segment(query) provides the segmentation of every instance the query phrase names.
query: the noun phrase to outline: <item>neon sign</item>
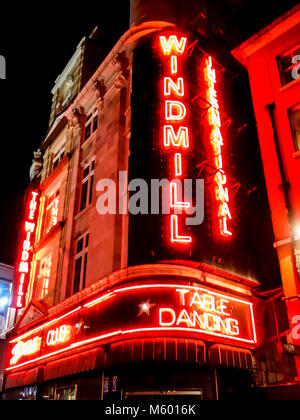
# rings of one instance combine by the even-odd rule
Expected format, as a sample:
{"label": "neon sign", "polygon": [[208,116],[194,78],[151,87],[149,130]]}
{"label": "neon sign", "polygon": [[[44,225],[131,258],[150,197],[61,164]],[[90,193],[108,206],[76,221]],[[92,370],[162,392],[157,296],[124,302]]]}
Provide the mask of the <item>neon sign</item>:
{"label": "neon sign", "polygon": [[67,342],[70,341],[72,332],[72,327],[67,325],[62,325],[54,330],[50,330],[47,335],[46,340],[46,342],[47,346],[51,347],[59,345]]}
{"label": "neon sign", "polygon": [[[142,284],[113,290],[68,313],[16,338],[10,342],[10,353],[13,361],[8,368],[8,371],[39,362],[55,355],[62,355],[91,344],[106,340],[120,340],[124,336],[134,336],[135,338],[141,334],[164,334],[168,332],[184,334],[184,336],[228,343],[233,342],[248,348],[254,346],[256,342],[256,334],[253,309],[252,303],[226,294],[222,294],[203,288],[172,284]],[[36,340],[41,340],[41,345],[34,345]]]}
{"label": "neon sign", "polygon": [[26,356],[31,356],[39,352],[41,348],[42,338],[40,337],[36,337],[34,338],[29,340],[25,342],[21,341],[18,342],[13,348],[11,352],[12,356],[13,356],[10,361],[10,365],[14,365],[17,364],[20,359]]}
{"label": "neon sign", "polygon": [[41,276],[43,284],[41,296],[42,300],[43,299],[47,297],[49,292],[49,288],[51,272],[52,262],[52,258],[53,257],[49,256],[42,261],[41,268]]}
{"label": "neon sign", "polygon": [[11,351],[11,355],[13,356],[10,360],[10,366],[17,365],[18,361],[25,357],[33,356],[40,352],[43,344],[45,348],[50,348],[59,346],[66,343],[71,340],[73,330],[71,326],[67,325],[63,325],[49,331],[43,336],[47,338],[45,338],[40,334],[36,336],[25,341],[21,340],[16,343],[13,347]]}
{"label": "neon sign", "polygon": [[240,333],[239,325],[239,321],[231,317],[231,310],[228,306],[231,301],[206,292],[190,291],[186,289],[177,289],[178,297],[180,301],[181,310],[177,311],[171,308],[161,308],[159,311],[159,322],[161,327],[178,327],[183,326],[186,328],[198,328],[204,331],[208,331],[221,334],[238,337]]}
{"label": "neon sign", "polygon": [[20,261],[18,265],[17,274],[17,278],[15,284],[15,291],[14,295],[15,303],[15,307],[18,309],[22,309],[25,305],[26,293],[30,277],[31,269],[31,265],[33,253],[33,248],[37,223],[39,208],[39,192],[33,191],[30,195],[30,199],[27,211],[27,215],[25,223],[21,250]]}
{"label": "neon sign", "polygon": [[[185,126],[187,114],[185,84],[184,78],[179,73],[179,67],[180,59],[186,54],[187,46],[187,38],[174,35],[168,37],[164,36],[160,36],[160,47],[164,57],[168,57],[168,62],[166,66],[166,73],[164,76],[163,90],[164,106],[164,125],[163,129],[164,143],[164,148],[172,152],[171,160],[173,169],[170,175],[173,179],[179,179],[183,177],[183,151],[187,151],[190,147],[189,128]],[[170,221],[171,244],[189,245],[192,241],[192,237],[180,234],[179,221],[179,216],[174,210],[182,210],[190,208],[192,204],[185,202],[180,202],[177,200],[178,192],[178,185],[175,183],[171,183],[170,190],[170,198],[171,210],[175,214],[171,214]]]}
{"label": "neon sign", "polygon": [[55,199],[53,205],[52,209],[51,210],[51,227],[53,227],[57,225],[58,221],[58,213],[59,203],[59,199]]}
{"label": "neon sign", "polygon": [[229,223],[232,219],[230,208],[230,200],[226,172],[225,174],[223,162],[224,161],[223,150],[224,143],[221,131],[221,123],[220,110],[216,87],[217,82],[215,69],[213,67],[212,59],[210,56],[206,63],[205,74],[205,78],[208,83],[207,98],[210,105],[209,112],[209,123],[211,130],[211,143],[213,147],[214,157],[214,166],[218,171],[215,177],[216,199],[218,203],[218,215],[220,234],[224,237],[231,237],[232,233],[230,230]]}

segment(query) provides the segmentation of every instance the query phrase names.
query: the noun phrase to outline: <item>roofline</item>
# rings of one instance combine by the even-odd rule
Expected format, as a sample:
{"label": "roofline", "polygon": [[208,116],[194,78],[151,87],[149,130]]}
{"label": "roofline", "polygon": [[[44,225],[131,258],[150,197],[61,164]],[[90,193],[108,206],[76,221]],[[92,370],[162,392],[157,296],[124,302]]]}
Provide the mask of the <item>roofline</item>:
{"label": "roofline", "polygon": [[149,35],[167,28],[173,28],[177,26],[169,22],[163,21],[148,21],[143,23],[136,26],[131,27],[128,31],[125,32],[106,57],[95,72],[91,77],[87,83],[78,94],[67,110],[65,111],[65,115],[69,120],[72,116],[73,109],[81,105],[81,103],[84,98],[93,87],[94,80],[98,80],[101,74],[108,66],[117,55],[119,52],[123,51],[130,46],[137,42],[142,38]]}
{"label": "roofline", "polygon": [[81,102],[87,93],[93,88],[93,84],[96,79],[97,81],[102,72],[116,56],[120,51],[124,50],[127,46],[136,42],[142,37],[167,28],[175,27],[175,25],[169,22],[161,21],[151,21],[149,22],[145,22],[137,26],[134,26],[125,32],[96,70],[89,80],[70,104],[67,109],[62,112],[56,119],[50,127],[42,143],[41,147],[45,150],[45,144],[49,142],[49,137],[51,137],[54,130],[54,126],[57,122],[58,117],[62,120],[66,118],[67,120],[72,118],[73,109],[80,106]]}
{"label": "roofline", "polygon": [[300,3],[292,9],[287,12],[257,33],[232,51],[232,55],[245,67],[248,68],[248,58],[255,53],[300,23]]}
{"label": "roofline", "polygon": [[57,78],[55,82],[54,86],[51,92],[53,96],[57,91],[61,87],[63,83],[70,71],[74,66],[76,62],[76,61],[80,56],[81,55],[85,45],[86,41],[86,37],[83,37],[82,39],[76,48],[76,49],[73,55],[70,59],[69,61],[62,72]]}

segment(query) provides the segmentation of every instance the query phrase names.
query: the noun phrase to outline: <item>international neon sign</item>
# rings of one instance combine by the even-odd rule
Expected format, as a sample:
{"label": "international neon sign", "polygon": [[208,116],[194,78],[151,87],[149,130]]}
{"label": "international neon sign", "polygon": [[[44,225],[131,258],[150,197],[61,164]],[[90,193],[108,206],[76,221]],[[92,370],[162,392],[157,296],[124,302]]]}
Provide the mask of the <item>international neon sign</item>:
{"label": "international neon sign", "polygon": [[210,56],[206,62],[205,73],[205,78],[208,85],[207,96],[207,100],[210,105],[209,111],[208,112],[211,135],[210,139],[214,155],[214,166],[217,171],[215,178],[216,199],[218,204],[218,210],[217,217],[219,221],[219,228],[221,236],[228,238],[232,236],[232,233],[229,225],[232,218],[230,207],[230,200],[227,177],[224,168],[224,155],[223,151],[224,143],[221,130],[222,128],[219,103],[216,87],[217,80],[216,76],[216,72],[213,66],[212,59]]}
{"label": "international neon sign", "polygon": [[33,249],[39,211],[39,198],[40,196],[38,191],[32,191],[30,194],[29,203],[26,212],[26,218],[24,226],[23,237],[21,244],[21,250],[19,262],[17,266],[17,274],[14,288],[15,292],[14,295],[14,306],[18,309],[24,308],[26,304],[26,295],[31,272],[31,265],[33,254]]}
{"label": "international neon sign", "polygon": [[[164,57],[166,73],[164,74],[163,89],[162,95],[164,103],[163,144],[165,150],[171,151],[171,165],[172,169],[170,175],[172,179],[180,179],[184,176],[183,169],[183,152],[190,149],[190,138],[189,129],[186,125],[187,110],[186,103],[187,100],[185,88],[185,80],[182,74],[180,74],[181,63],[187,52],[187,38],[174,35],[167,36],[161,36],[159,42],[161,51]],[[175,182],[170,184],[170,205],[171,209],[170,224],[170,239],[172,244],[188,245],[192,243],[192,236],[184,235],[180,232],[180,217],[175,210],[185,210],[191,207],[190,203],[177,200],[178,192],[178,186]]]}
{"label": "international neon sign", "polygon": [[212,340],[224,343],[234,342],[240,345],[250,347],[256,344],[256,334],[253,309],[251,302],[214,292],[208,289],[173,284],[143,284],[136,286],[131,286],[115,289],[94,299],[66,314],[40,326],[12,340],[9,344],[10,363],[6,371],[9,371],[34,364],[54,356],[68,353],[85,346],[98,343],[104,340],[113,340],[131,336],[138,337],[142,334],[163,334],[167,333],[182,334],[187,337]]}

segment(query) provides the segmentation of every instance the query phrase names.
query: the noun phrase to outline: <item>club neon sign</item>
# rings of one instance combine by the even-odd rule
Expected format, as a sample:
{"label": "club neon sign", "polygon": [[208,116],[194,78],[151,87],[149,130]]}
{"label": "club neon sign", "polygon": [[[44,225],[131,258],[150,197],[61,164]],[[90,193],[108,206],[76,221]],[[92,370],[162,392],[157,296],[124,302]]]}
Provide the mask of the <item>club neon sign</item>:
{"label": "club neon sign", "polygon": [[30,277],[31,269],[31,265],[33,254],[33,249],[38,218],[39,208],[39,199],[40,195],[38,191],[33,191],[30,193],[30,197],[26,215],[26,220],[24,226],[23,238],[21,244],[21,249],[20,260],[18,266],[17,273],[17,277],[15,285],[15,292],[14,296],[15,302],[15,306],[17,309],[21,309],[25,307],[26,303],[26,293]]}
{"label": "club neon sign", "polygon": [[[180,72],[181,64],[187,53],[187,38],[174,35],[167,36],[161,36],[159,39],[160,48],[165,60],[168,60],[165,66],[165,70],[163,86],[164,113],[163,142],[165,150],[171,151],[171,157],[172,171],[169,175],[174,179],[182,179],[184,175],[183,170],[183,152],[190,150],[190,136],[189,129],[186,125],[186,121],[187,115],[185,81],[183,76]],[[170,203],[171,213],[170,220],[170,226],[171,244],[187,245],[192,243],[192,236],[183,235],[180,231],[180,218],[176,210],[182,211],[190,208],[191,204],[187,202],[178,201],[178,183],[171,183],[170,188]]]}
{"label": "club neon sign", "polygon": [[63,355],[88,345],[97,344],[102,341],[107,340],[113,341],[125,337],[138,337],[145,334],[161,334],[172,333],[200,339],[206,339],[223,343],[235,342],[239,345],[252,348],[256,342],[256,334],[253,307],[251,302],[218,293],[208,289],[172,284],[142,284],[113,290],[75,309],[71,312],[38,327],[12,340],[9,344],[10,363],[7,369],[9,371],[30,365],[35,364],[57,355]]}
{"label": "club neon sign", "polygon": [[232,233],[230,230],[229,223],[232,219],[230,208],[230,199],[227,178],[224,168],[224,158],[223,149],[224,143],[221,131],[222,126],[221,121],[220,110],[216,87],[217,80],[216,76],[216,72],[213,66],[212,59],[210,56],[206,62],[205,74],[205,78],[208,84],[207,96],[207,100],[210,105],[208,114],[209,116],[209,123],[211,130],[211,144],[213,148],[214,156],[214,167],[216,168],[217,172],[215,179],[216,199],[218,203],[218,212],[217,217],[219,221],[220,233],[224,238],[232,237]]}
{"label": "club neon sign", "polygon": [[72,327],[67,325],[62,325],[54,330],[50,330],[47,335],[46,340],[46,342],[47,346],[52,347],[65,343],[69,341],[70,341],[72,333]]}

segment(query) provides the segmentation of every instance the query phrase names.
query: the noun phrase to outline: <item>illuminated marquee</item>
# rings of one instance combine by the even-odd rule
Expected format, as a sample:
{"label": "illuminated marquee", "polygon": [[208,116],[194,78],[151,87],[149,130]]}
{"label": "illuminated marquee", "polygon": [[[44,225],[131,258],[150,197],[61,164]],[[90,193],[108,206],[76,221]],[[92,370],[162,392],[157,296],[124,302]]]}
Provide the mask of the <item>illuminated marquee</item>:
{"label": "illuminated marquee", "polygon": [[70,341],[72,337],[72,327],[68,325],[63,325],[53,329],[49,330],[46,334],[39,334],[29,339],[17,341],[14,345],[11,351],[11,355],[13,356],[10,360],[10,366],[16,365],[19,361],[21,359],[25,357],[33,356],[40,353],[42,348],[42,343],[45,348],[53,348],[64,344]]}
{"label": "illuminated marquee", "polygon": [[34,338],[26,341],[27,342],[20,341],[14,346],[11,352],[12,356],[13,356],[10,361],[10,365],[14,365],[18,363],[18,361],[24,357],[32,356],[39,352],[41,350],[42,338],[38,336]]}
{"label": "illuminated marquee", "polygon": [[40,362],[54,355],[63,355],[86,346],[106,340],[114,341],[129,337],[137,337],[141,334],[165,334],[169,332],[195,338],[211,340],[218,340],[225,343],[235,342],[239,345],[250,347],[254,346],[256,342],[256,337],[253,308],[252,303],[224,294],[217,293],[205,288],[201,288],[172,284],[143,284],[115,289],[79,307],[68,313],[16,338],[10,342],[10,363],[8,371]]}
{"label": "illuminated marquee", "polygon": [[33,253],[33,247],[34,243],[37,224],[39,209],[39,192],[35,191],[30,193],[30,197],[26,215],[26,221],[25,221],[23,237],[21,244],[21,250],[20,259],[17,268],[17,275],[15,285],[14,301],[14,305],[17,309],[21,309],[25,307],[26,294],[31,272],[31,265]]}
{"label": "illuminated marquee", "polygon": [[213,67],[212,59],[210,56],[206,62],[205,77],[208,84],[207,99],[208,103],[211,105],[209,109],[209,123],[211,130],[211,143],[213,147],[214,157],[214,166],[218,171],[215,177],[216,199],[218,203],[218,214],[217,216],[219,220],[220,232],[223,237],[231,237],[232,233],[230,230],[229,223],[232,219],[232,216],[230,208],[230,200],[226,174],[224,170],[224,158],[223,149],[224,143],[221,131],[221,123],[220,110],[216,87],[217,82],[215,69]]}
{"label": "illuminated marquee", "polygon": [[[183,152],[190,149],[190,140],[189,129],[186,125],[186,119],[187,115],[185,82],[184,77],[180,74],[181,62],[187,51],[187,38],[174,35],[160,37],[160,47],[165,59],[167,60],[163,86],[164,110],[164,126],[163,128],[164,148],[172,152],[171,157],[172,172],[169,175],[174,179],[180,179],[184,176],[183,169]],[[186,235],[182,235],[180,231],[180,218],[175,210],[182,210],[191,208],[191,204],[177,200],[179,186],[175,183],[171,183],[170,190],[170,205],[172,213],[170,219],[170,227],[171,243],[176,244],[187,245],[192,242],[192,237]]]}

